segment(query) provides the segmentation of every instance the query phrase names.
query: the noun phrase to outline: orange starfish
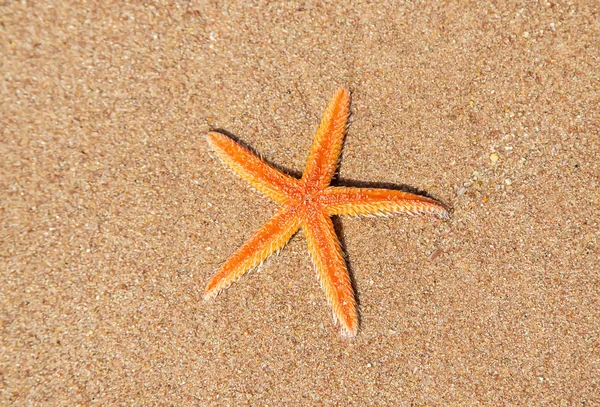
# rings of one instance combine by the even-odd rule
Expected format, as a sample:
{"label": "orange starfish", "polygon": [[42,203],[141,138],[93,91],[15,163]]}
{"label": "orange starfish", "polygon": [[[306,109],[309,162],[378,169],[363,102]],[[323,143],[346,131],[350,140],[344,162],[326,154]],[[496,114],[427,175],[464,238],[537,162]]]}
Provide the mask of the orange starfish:
{"label": "orange starfish", "polygon": [[207,136],[207,141],[219,158],[239,176],[260,192],[281,205],[276,214],[262,227],[222,265],[208,283],[204,295],[205,300],[213,298],[248,271],[262,262],[272,253],[281,249],[301,227],[306,237],[310,254],[329,303],[332,308],[334,320],[340,322],[343,336],[355,336],[358,330],[358,312],[351,283],[341,248],[330,217],[334,215],[353,215],[382,214],[402,212],[411,214],[424,213],[446,218],[448,213],[445,207],[433,199],[396,190],[364,188],[333,187],[329,185],[335,173],[347,126],[350,103],[349,91],[343,88],[337,91],[326,108],[312,146],[302,178],[298,180],[278,170],[244,147],[223,134],[211,131]]}

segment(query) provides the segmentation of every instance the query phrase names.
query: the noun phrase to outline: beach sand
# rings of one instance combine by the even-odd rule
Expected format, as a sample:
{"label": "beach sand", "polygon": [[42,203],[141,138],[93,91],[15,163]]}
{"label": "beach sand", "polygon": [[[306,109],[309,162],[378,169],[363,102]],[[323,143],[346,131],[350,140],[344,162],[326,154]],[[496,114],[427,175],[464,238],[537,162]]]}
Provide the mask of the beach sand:
{"label": "beach sand", "polygon": [[[600,164],[600,9],[597,2],[513,2],[475,3],[332,2],[157,2],[135,5],[54,1],[36,3],[9,1],[0,5],[1,66],[0,101],[0,268],[0,405],[7,406],[336,406],[600,405]],[[418,188],[453,208],[450,220],[404,216],[335,219],[360,304],[361,329],[353,341],[339,336],[300,231],[284,249],[208,303],[201,298],[204,287],[217,268],[274,213],[278,205],[255,193],[216,159],[204,140],[208,130],[223,129],[296,177],[302,171],[321,113],[333,92],[342,85],[352,90],[352,116],[336,183]]]}

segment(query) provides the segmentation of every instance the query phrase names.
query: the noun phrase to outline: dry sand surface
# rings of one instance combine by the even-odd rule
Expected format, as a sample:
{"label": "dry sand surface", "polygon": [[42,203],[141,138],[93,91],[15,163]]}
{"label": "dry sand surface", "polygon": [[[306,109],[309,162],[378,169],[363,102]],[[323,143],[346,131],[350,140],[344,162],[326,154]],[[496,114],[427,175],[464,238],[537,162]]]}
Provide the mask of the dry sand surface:
{"label": "dry sand surface", "polygon": [[[0,406],[388,406],[600,406],[600,231],[600,4],[596,1],[544,2],[275,2],[122,2],[5,1],[0,4],[0,266]],[[283,250],[209,303],[202,300],[202,290],[213,273],[278,207],[255,193],[216,160],[204,140],[210,129],[224,129],[294,175],[301,172],[322,110],[333,92],[342,85],[353,91],[352,122],[345,144],[337,184],[363,183],[416,187],[452,207],[449,221],[407,216],[335,219],[360,302],[361,328],[352,341],[341,338],[316,277],[301,231]]]}

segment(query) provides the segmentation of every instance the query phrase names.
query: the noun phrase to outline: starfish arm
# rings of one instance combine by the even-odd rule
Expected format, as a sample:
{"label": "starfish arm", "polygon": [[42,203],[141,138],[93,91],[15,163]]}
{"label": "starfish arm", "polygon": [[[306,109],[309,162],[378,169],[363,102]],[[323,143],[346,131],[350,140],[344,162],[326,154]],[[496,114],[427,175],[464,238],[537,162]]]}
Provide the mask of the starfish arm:
{"label": "starfish arm", "polygon": [[329,215],[383,215],[391,213],[428,214],[432,214],[442,218],[448,218],[448,211],[442,204],[430,198],[405,192],[385,189],[329,187],[321,194],[321,202]]}
{"label": "starfish arm", "polygon": [[334,320],[341,322],[342,332],[345,336],[356,336],[358,329],[358,313],[352,287],[344,258],[331,219],[322,212],[319,212],[302,225],[308,244],[308,248],[317,271],[320,281],[333,312]]}
{"label": "starfish arm", "polygon": [[228,165],[236,174],[246,181],[257,190],[276,202],[283,203],[287,198],[289,194],[297,190],[299,184],[298,180],[274,168],[248,149],[223,134],[215,132],[210,132],[207,136],[207,141],[210,146],[217,154],[221,161]]}
{"label": "starfish arm", "polygon": [[328,186],[336,170],[347,126],[350,103],[350,95],[347,89],[341,87],[333,96],[323,114],[322,119],[317,131],[308,157],[305,171],[301,180],[307,185],[315,186],[323,188]]}
{"label": "starfish arm", "polygon": [[300,227],[300,221],[297,215],[297,208],[284,205],[279,210],[274,216],[270,219],[245,243],[220,267],[208,283],[204,293],[204,299],[207,300],[213,298],[239,278],[245,273],[259,264],[274,252],[280,250]]}

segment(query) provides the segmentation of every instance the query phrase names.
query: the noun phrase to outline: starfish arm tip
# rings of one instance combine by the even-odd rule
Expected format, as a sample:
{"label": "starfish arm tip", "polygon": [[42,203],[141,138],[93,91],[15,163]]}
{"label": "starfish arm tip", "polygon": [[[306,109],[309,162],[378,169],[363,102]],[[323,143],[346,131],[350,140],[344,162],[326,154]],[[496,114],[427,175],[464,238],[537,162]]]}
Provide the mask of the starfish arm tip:
{"label": "starfish arm tip", "polygon": [[351,326],[347,327],[346,326],[342,327],[341,332],[341,336],[345,338],[349,338],[351,339],[356,337],[358,332],[358,327],[356,324],[355,326]]}
{"label": "starfish arm tip", "polygon": [[218,138],[223,135],[220,134],[220,133],[213,131],[211,131],[206,134],[205,138],[208,143],[211,147],[213,146],[217,138]]}
{"label": "starfish arm tip", "polygon": [[439,203],[438,202],[439,206],[435,212],[435,215],[441,219],[442,219],[446,220],[450,218],[450,211],[446,205]]}
{"label": "starfish arm tip", "polygon": [[341,86],[337,91],[336,93],[340,94],[344,94],[349,95],[350,93],[350,92],[347,86]]}
{"label": "starfish arm tip", "polygon": [[206,286],[204,291],[202,295],[203,300],[206,302],[213,300],[216,297],[226,288],[229,286],[227,285],[223,286],[223,284],[218,284],[220,283],[212,280],[206,285]]}
{"label": "starfish arm tip", "polygon": [[203,294],[202,297],[205,302],[207,302],[215,298],[218,294],[213,291],[211,291],[207,289]]}

